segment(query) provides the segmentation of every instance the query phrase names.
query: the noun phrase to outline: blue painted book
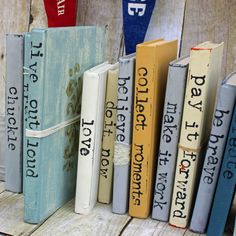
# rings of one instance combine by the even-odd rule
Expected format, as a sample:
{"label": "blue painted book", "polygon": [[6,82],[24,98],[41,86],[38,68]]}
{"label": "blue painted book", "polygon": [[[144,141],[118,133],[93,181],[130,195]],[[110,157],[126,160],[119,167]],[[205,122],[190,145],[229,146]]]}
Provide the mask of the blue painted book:
{"label": "blue painted book", "polygon": [[206,152],[205,158],[198,189],[193,212],[191,220],[190,229],[195,232],[204,233],[206,229],[214,195],[218,177],[221,164],[227,139],[230,124],[233,112],[234,105],[236,101],[236,71],[227,76],[222,83],[218,94],[216,107],[212,123],[211,131]]}
{"label": "blue painted book", "polygon": [[90,27],[75,27],[40,29],[35,29],[25,35],[24,82],[24,126],[25,130],[23,154],[24,154],[24,174],[23,172],[25,200],[24,220],[29,223],[38,223],[44,220],[75,195],[75,191],[78,149],[79,125],[79,119],[81,107],[82,76],[84,71],[96,65],[104,60],[105,36],[105,28],[89,26]]}
{"label": "blue painted book", "polygon": [[235,194],[236,176],[236,104],[235,104],[229,132],[225,150],[224,153],[223,160],[220,172],[211,212],[207,232],[207,236],[218,236],[223,235],[225,226],[230,208]]}

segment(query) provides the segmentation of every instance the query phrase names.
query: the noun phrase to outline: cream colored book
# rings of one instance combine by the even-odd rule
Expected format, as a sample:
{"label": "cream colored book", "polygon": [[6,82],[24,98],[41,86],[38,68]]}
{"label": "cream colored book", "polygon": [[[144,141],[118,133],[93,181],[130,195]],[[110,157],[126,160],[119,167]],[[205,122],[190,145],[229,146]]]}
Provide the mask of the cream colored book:
{"label": "cream colored book", "polygon": [[181,128],[180,138],[177,159],[176,170],[169,223],[172,225],[183,228],[187,227],[191,214],[195,190],[197,186],[197,177],[200,172],[200,164],[202,163],[204,156],[204,150],[208,140],[215,106],[216,95],[219,84],[221,81],[221,64],[223,52],[223,43],[217,44],[209,42],[205,42],[191,49],[190,56],[190,60],[188,76],[186,88],[183,114]]}
{"label": "cream colored book", "polygon": [[89,214],[97,202],[97,198],[99,175],[100,160],[104,118],[104,107],[106,90],[107,76],[108,70],[112,68],[112,65],[106,62],[95,67],[89,70],[84,73],[83,82],[82,99],[81,116],[80,127],[79,144],[78,157],[77,180],[76,187],[75,210],[76,213],[85,214]]}
{"label": "cream colored book", "polygon": [[99,182],[98,201],[102,203],[109,203],[111,202],[113,175],[113,167],[114,149],[114,145],[116,130],[116,124],[117,102],[117,98],[118,92],[117,94],[118,80],[118,62],[108,72],[106,96],[104,116],[103,137],[101,155],[100,171]]}

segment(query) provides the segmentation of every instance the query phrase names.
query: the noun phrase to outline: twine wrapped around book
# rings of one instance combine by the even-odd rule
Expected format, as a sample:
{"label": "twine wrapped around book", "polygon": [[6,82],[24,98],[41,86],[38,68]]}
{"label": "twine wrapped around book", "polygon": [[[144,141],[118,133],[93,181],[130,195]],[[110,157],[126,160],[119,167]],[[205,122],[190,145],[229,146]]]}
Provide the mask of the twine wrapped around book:
{"label": "twine wrapped around book", "polygon": [[127,144],[115,143],[114,158],[114,165],[127,165],[130,161],[130,155],[131,149],[131,145]]}
{"label": "twine wrapped around book", "polygon": [[51,127],[43,130],[32,130],[26,129],[26,137],[41,138],[46,137],[60,130],[61,129],[66,127],[72,124],[80,121],[80,115],[79,115],[75,117]]}

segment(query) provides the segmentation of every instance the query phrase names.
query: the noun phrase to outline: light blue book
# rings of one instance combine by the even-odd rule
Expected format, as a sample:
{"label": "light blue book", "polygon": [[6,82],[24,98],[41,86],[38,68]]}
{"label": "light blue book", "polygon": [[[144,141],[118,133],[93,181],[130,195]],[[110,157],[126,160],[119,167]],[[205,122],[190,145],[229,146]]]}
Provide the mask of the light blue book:
{"label": "light blue book", "polygon": [[208,224],[207,232],[207,236],[220,236],[224,234],[224,230],[227,219],[235,193],[236,188],[236,103],[235,103],[228,136],[221,167],[218,181],[214,198],[211,212]]}
{"label": "light blue book", "polygon": [[79,127],[79,120],[81,108],[82,76],[84,71],[100,63],[104,60],[105,37],[105,28],[89,26],[87,27],[73,27],[41,29],[35,29],[25,35],[24,82],[24,126],[25,130],[24,143],[24,174],[23,172],[25,200],[24,220],[29,223],[38,223],[44,220],[75,195],[75,191],[78,149]]}

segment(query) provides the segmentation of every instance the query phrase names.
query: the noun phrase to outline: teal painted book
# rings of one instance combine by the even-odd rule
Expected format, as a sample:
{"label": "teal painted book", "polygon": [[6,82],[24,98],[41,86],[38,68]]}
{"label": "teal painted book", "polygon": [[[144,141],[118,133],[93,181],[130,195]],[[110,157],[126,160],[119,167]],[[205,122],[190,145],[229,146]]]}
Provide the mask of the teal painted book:
{"label": "teal painted book", "polygon": [[75,193],[78,150],[79,126],[79,120],[81,108],[82,78],[83,72],[104,60],[105,36],[105,28],[89,26],[87,27],[75,27],[40,29],[35,29],[25,35],[24,82],[24,127],[25,131],[23,152],[24,158],[24,165],[23,170],[25,201],[24,220],[29,223],[38,223],[43,221],[69,200],[74,197]]}

